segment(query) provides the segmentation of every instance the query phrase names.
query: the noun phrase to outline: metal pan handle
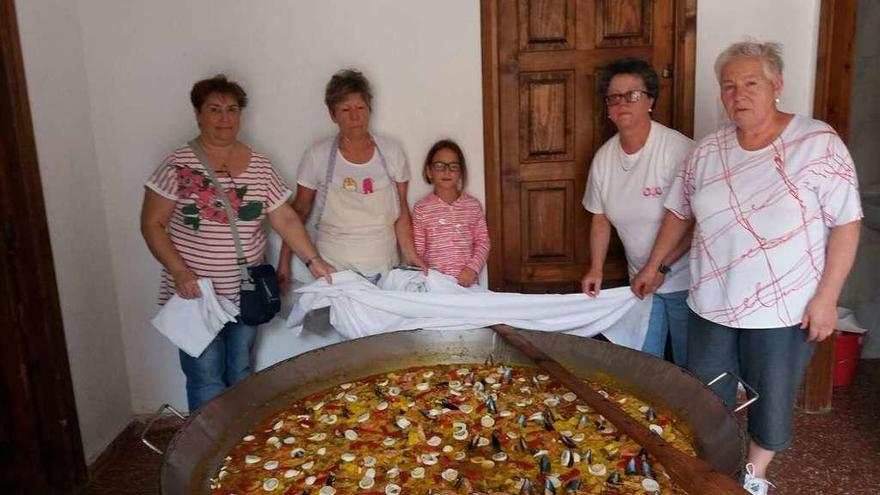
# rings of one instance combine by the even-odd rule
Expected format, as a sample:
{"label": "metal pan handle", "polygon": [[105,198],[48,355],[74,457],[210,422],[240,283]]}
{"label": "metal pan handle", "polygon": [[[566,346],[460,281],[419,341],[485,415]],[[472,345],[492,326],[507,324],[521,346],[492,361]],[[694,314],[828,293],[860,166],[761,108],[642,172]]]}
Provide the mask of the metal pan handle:
{"label": "metal pan handle", "polygon": [[724,372],[706,384],[707,386],[711,386],[727,376],[731,376],[747,390],[751,396],[751,398],[734,409],[734,412],[738,412],[744,409],[759,399],[760,395],[746,382],[740,377],[734,373],[730,372]]}
{"label": "metal pan handle", "polygon": [[186,416],[184,415],[168,403],[162,405],[150,419],[146,425],[140,436],[141,442],[159,455],[164,455],[163,451],[147,440],[146,436],[153,425],[163,414],[166,409],[182,420],[186,420]]}

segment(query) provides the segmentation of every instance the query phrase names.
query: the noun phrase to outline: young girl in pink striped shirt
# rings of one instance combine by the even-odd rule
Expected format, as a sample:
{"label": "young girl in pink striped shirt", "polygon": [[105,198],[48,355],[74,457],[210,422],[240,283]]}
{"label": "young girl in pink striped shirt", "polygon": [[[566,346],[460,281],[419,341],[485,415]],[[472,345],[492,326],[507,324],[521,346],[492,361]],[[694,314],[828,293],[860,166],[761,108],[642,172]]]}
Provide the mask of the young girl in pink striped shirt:
{"label": "young girl in pink striped shirt", "polygon": [[426,157],[423,169],[423,177],[435,190],[416,203],[413,209],[413,221],[415,245],[419,257],[427,263],[428,267],[456,278],[460,286],[469,287],[476,282],[488,256],[490,245],[485,217],[479,201],[462,191],[466,180],[466,164],[461,148],[452,140],[440,140],[432,146]]}

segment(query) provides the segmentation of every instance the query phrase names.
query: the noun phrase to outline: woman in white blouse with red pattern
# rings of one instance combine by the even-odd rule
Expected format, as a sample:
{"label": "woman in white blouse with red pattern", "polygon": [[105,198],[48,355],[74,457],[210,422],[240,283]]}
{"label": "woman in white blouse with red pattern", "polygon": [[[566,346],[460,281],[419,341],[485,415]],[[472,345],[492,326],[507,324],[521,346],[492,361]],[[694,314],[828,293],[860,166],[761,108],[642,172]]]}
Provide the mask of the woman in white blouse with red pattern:
{"label": "woman in white blouse with red pattern", "polygon": [[[831,127],[817,120],[780,111],[777,106],[783,88],[782,63],[779,44],[748,41],[732,45],[719,56],[715,64],[724,108],[732,121],[701,140],[664,203],[668,211],[649,260],[633,282],[633,291],[642,296],[654,290],[656,270],[665,253],[672,249],[691,225],[695,225],[690,262],[691,272],[688,369],[706,382],[724,372],[739,373],[761,396],[749,409],[748,428],[751,438],[744,486],[751,494],[767,494],[766,470],[776,452],[787,447],[791,434],[791,420],[796,390],[817,342],[826,338],[835,330],[837,299],[855,257],[862,214],[854,165],[844,144]],[[736,382],[727,378],[714,387],[730,406],[735,402]]]}

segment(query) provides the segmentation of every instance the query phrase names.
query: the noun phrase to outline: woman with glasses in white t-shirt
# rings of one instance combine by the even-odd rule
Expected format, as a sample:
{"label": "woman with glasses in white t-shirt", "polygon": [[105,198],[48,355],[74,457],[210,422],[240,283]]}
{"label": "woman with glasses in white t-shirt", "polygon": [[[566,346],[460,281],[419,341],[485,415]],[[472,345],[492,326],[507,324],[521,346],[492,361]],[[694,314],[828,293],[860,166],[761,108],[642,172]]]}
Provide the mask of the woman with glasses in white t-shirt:
{"label": "woman with glasses in white t-shirt", "polygon": [[[652,120],[652,111],[659,94],[660,85],[658,76],[648,62],[639,59],[627,58],[614,61],[602,70],[599,77],[599,91],[606,104],[609,118],[619,131],[599,149],[593,159],[583,200],[583,207],[593,214],[590,231],[590,269],[582,279],[582,290],[591,297],[598,296],[603,280],[603,269],[613,225],[617,231],[625,250],[630,278],[634,277],[645,265],[664,216],[663,202],[670,185],[693,148],[693,140]],[[685,301],[689,284],[688,264],[685,255],[689,248],[688,239],[683,240],[665,257],[658,269],[659,288],[653,296],[651,315],[642,351],[663,358],[667,337],[671,337],[673,360],[678,366],[685,366],[687,361],[687,307]]]}

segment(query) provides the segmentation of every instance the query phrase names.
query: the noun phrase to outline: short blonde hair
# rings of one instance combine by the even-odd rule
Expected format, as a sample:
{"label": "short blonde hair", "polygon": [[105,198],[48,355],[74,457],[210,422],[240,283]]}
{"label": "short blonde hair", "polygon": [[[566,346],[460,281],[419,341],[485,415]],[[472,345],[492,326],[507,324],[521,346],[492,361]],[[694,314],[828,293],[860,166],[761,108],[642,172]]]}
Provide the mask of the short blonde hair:
{"label": "short blonde hair", "polygon": [[782,44],[775,42],[762,42],[752,39],[745,40],[745,41],[734,43],[725,49],[717,58],[714,65],[717,80],[720,82],[722,69],[734,59],[743,57],[752,58],[757,58],[763,61],[765,76],[772,81],[783,74],[784,63],[782,57]]}

